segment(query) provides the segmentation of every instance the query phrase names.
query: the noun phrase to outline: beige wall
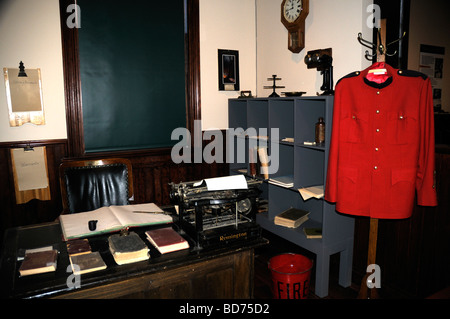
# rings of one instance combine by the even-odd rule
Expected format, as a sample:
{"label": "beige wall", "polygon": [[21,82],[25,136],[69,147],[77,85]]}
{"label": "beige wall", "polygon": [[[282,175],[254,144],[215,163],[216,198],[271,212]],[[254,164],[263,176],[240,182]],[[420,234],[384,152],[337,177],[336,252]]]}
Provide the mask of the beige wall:
{"label": "beige wall", "polygon": [[0,68],[3,73],[3,68],[18,68],[19,62],[23,61],[26,68],[40,68],[42,80],[45,118],[46,124],[37,126],[29,123],[19,127],[10,127],[4,81],[2,77],[0,88],[0,142],[54,139],[66,138],[66,127],[63,78],[62,55],[59,16],[59,0],[1,0],[0,5]]}
{"label": "beige wall", "polygon": [[[310,13],[306,22],[306,48],[299,54],[292,54],[287,48],[287,32],[280,20],[280,0],[200,0],[200,35],[202,128],[228,128],[227,102],[229,98],[237,97],[239,92],[226,92],[218,90],[217,48],[239,50],[240,58],[240,76],[241,90],[250,90],[259,97],[269,96],[270,92],[262,87],[270,84],[266,79],[275,73],[284,79],[279,84],[287,87],[281,91],[307,91],[307,95],[315,95],[322,83],[322,76],[315,70],[308,70],[303,61],[306,51],[316,49],[332,47],[334,62],[334,82],[347,73],[364,68],[369,63],[364,58],[364,49],[356,39],[358,32],[362,31],[365,37],[369,38],[369,32],[365,24],[368,16],[366,9],[371,0],[318,0],[310,1]],[[17,67],[21,59],[27,68],[41,68],[42,75],[46,124],[40,127],[30,124],[14,128],[9,127],[4,83],[0,91],[0,141],[13,141],[66,138],[64,95],[58,0],[2,0],[0,11],[0,67]]]}
{"label": "beige wall", "polygon": [[272,92],[262,87],[272,84],[267,80],[273,73],[282,78],[278,85],[284,85],[286,89],[279,89],[278,93],[286,91],[304,91],[311,96],[319,92],[323,81],[322,76],[316,69],[307,69],[304,59],[307,51],[319,49],[333,48],[334,82],[346,74],[369,66],[370,62],[364,58],[364,50],[357,40],[358,33],[362,32],[365,38],[371,40],[371,33],[365,24],[369,15],[366,11],[368,4],[374,2],[363,0],[310,0],[309,14],[306,20],[305,48],[299,54],[294,54],[287,49],[288,32],[280,21],[280,15],[281,1],[265,0],[257,0],[257,40],[257,82],[258,96],[267,96]]}
{"label": "beige wall", "polygon": [[[365,24],[368,16],[366,9],[371,0],[310,0],[310,13],[306,21],[306,47],[300,54],[293,54],[287,48],[287,32],[280,20],[280,0],[200,0],[200,32],[202,115],[202,128],[228,128],[227,111],[228,98],[238,97],[238,92],[226,92],[218,90],[217,48],[239,50],[241,90],[250,90],[259,97],[269,96],[270,90],[262,88],[271,83],[266,80],[274,73],[283,79],[279,84],[287,87],[279,91],[306,91],[308,95],[315,95],[322,83],[322,76],[314,69],[308,70],[303,61],[306,51],[331,47],[333,51],[335,82],[346,73],[365,68],[369,63],[364,57],[364,49],[356,39],[358,32],[362,31],[365,38],[370,39],[370,32]],[[58,0],[2,0],[0,4],[0,67],[17,67],[21,59],[27,68],[41,68],[43,83],[44,104],[46,124],[41,126],[30,124],[14,128],[9,126],[4,83],[0,89],[0,142],[13,141],[66,138],[63,77]],[[449,112],[450,89],[447,89],[450,75],[449,46],[450,37],[445,34],[450,30],[449,7],[450,2],[445,0],[430,0],[424,3],[420,0],[412,0],[409,46],[409,69],[417,69],[420,43],[446,47],[447,54],[444,63],[444,78],[443,107]]]}
{"label": "beige wall", "polygon": [[307,51],[332,47],[333,51],[335,82],[341,77],[351,72],[364,68],[370,64],[364,57],[364,50],[357,40],[357,33],[362,31],[366,39],[371,39],[371,34],[366,25],[368,14],[366,10],[368,4],[374,2],[369,0],[311,0],[309,16],[306,21],[306,48],[298,54],[291,53],[287,48],[287,31],[280,21],[281,0],[200,0],[201,49],[202,103],[202,128],[228,128],[228,98],[236,98],[240,92],[228,92],[218,91],[217,76],[217,48],[240,50],[240,64],[241,90],[250,90],[259,97],[267,97],[272,92],[262,87],[272,84],[266,79],[275,73],[283,80],[278,84],[287,87],[277,91],[306,91],[308,95],[315,95],[322,84],[322,76],[315,69],[308,70],[303,60]]}
{"label": "beige wall", "polygon": [[228,99],[237,97],[239,92],[235,91],[218,91],[218,49],[239,50],[240,76],[240,90],[251,90],[254,94],[256,90],[256,43],[255,0],[200,0],[200,48],[201,70],[201,88],[202,126],[203,130],[215,128],[223,129],[228,127]]}

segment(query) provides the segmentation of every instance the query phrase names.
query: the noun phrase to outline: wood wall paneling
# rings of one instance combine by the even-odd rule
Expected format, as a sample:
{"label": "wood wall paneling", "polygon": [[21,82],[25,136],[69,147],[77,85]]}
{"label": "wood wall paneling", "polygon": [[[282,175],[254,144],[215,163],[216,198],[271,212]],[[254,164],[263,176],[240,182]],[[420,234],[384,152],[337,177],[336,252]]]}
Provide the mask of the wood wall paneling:
{"label": "wood wall paneling", "polygon": [[[1,232],[10,227],[21,226],[51,221],[58,217],[62,210],[62,203],[59,182],[58,167],[64,161],[78,158],[68,156],[67,140],[55,140],[53,141],[38,141],[6,143],[0,143],[0,199],[1,207],[0,228]],[[228,167],[227,163],[185,163],[175,164],[172,160],[170,154],[171,149],[166,149],[163,153],[160,149],[157,154],[150,150],[146,152],[115,154],[114,156],[129,158],[132,163],[133,169],[134,203],[154,202],[159,205],[165,205],[170,204],[169,193],[169,182],[176,182],[196,180],[206,178],[227,175]],[[49,183],[50,185],[51,201],[32,200],[25,204],[16,205],[13,174],[11,164],[10,148],[24,147],[29,143],[32,147],[46,146]],[[111,157],[111,154],[104,154],[100,156],[85,156],[84,159],[93,157],[98,158],[104,158]],[[4,237],[0,236],[0,243]]]}
{"label": "wood wall paneling", "polygon": [[[50,221],[54,220],[59,215],[62,210],[62,205],[59,184],[59,177],[57,168],[67,153],[67,140],[64,139],[60,140],[33,141],[15,142],[8,142],[0,143],[0,199],[1,207],[0,209],[1,215],[0,219],[1,223],[0,227],[2,232],[7,228],[17,226],[21,226]],[[43,201],[35,199],[23,204],[16,204],[16,199],[14,187],[14,178],[11,163],[10,148],[22,148],[28,145],[34,147],[46,146],[49,184],[51,196],[51,200],[47,201]]]}
{"label": "wood wall paneling", "polygon": [[[131,152],[113,153],[114,157],[123,157],[129,159],[133,165],[134,195],[134,203],[138,203],[153,202],[159,205],[165,205],[170,204],[169,193],[169,182],[177,183],[196,180],[213,177],[228,175],[228,165],[223,158],[221,163],[194,163],[193,159],[188,163],[175,164],[171,158],[171,149],[165,149],[156,151],[152,150],[136,152]],[[87,155],[82,158],[99,158],[97,159],[112,157],[112,154],[107,153],[105,154]],[[207,140],[203,142],[203,147],[211,141]],[[226,132],[222,131],[223,137]]]}

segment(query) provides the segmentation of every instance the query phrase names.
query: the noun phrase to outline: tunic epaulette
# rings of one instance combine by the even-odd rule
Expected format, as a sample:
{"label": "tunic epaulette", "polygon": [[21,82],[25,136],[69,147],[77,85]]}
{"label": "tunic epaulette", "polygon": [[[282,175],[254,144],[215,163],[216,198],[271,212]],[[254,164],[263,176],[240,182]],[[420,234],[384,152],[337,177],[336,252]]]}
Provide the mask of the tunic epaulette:
{"label": "tunic epaulette", "polygon": [[339,81],[335,84],[337,85],[340,81],[344,79],[349,78],[355,77],[360,75],[361,73],[360,71],[356,71],[351,73],[350,73],[338,80]]}
{"label": "tunic epaulette", "polygon": [[417,71],[411,70],[398,70],[398,75],[402,76],[411,77],[422,77],[423,80],[425,80],[429,77],[423,73]]}

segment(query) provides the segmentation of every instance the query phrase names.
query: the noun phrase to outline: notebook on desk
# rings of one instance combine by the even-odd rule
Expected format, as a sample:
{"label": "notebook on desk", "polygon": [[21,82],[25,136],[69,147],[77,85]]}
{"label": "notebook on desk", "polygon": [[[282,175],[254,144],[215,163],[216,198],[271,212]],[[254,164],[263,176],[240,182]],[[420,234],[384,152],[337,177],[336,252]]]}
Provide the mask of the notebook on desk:
{"label": "notebook on desk", "polygon": [[[74,214],[64,215],[60,215],[60,222],[64,241],[87,237],[104,233],[108,233],[117,231],[131,227],[137,227],[170,223],[173,221],[171,216],[165,214],[163,210],[153,203],[140,204],[103,207],[92,211]],[[90,220],[97,220],[96,229],[91,231],[88,225]]]}

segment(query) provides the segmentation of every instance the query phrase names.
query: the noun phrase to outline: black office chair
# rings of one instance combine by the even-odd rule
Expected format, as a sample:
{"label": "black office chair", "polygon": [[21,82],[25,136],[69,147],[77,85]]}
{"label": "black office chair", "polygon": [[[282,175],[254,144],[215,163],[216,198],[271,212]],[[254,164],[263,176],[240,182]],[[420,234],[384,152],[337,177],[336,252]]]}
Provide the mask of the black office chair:
{"label": "black office chair", "polygon": [[63,214],[84,212],[94,210],[103,206],[120,205],[125,205],[129,204],[129,200],[133,195],[133,183],[131,162],[126,159],[116,159],[68,161],[61,164],[59,169],[60,177],[60,183],[63,206]]}

